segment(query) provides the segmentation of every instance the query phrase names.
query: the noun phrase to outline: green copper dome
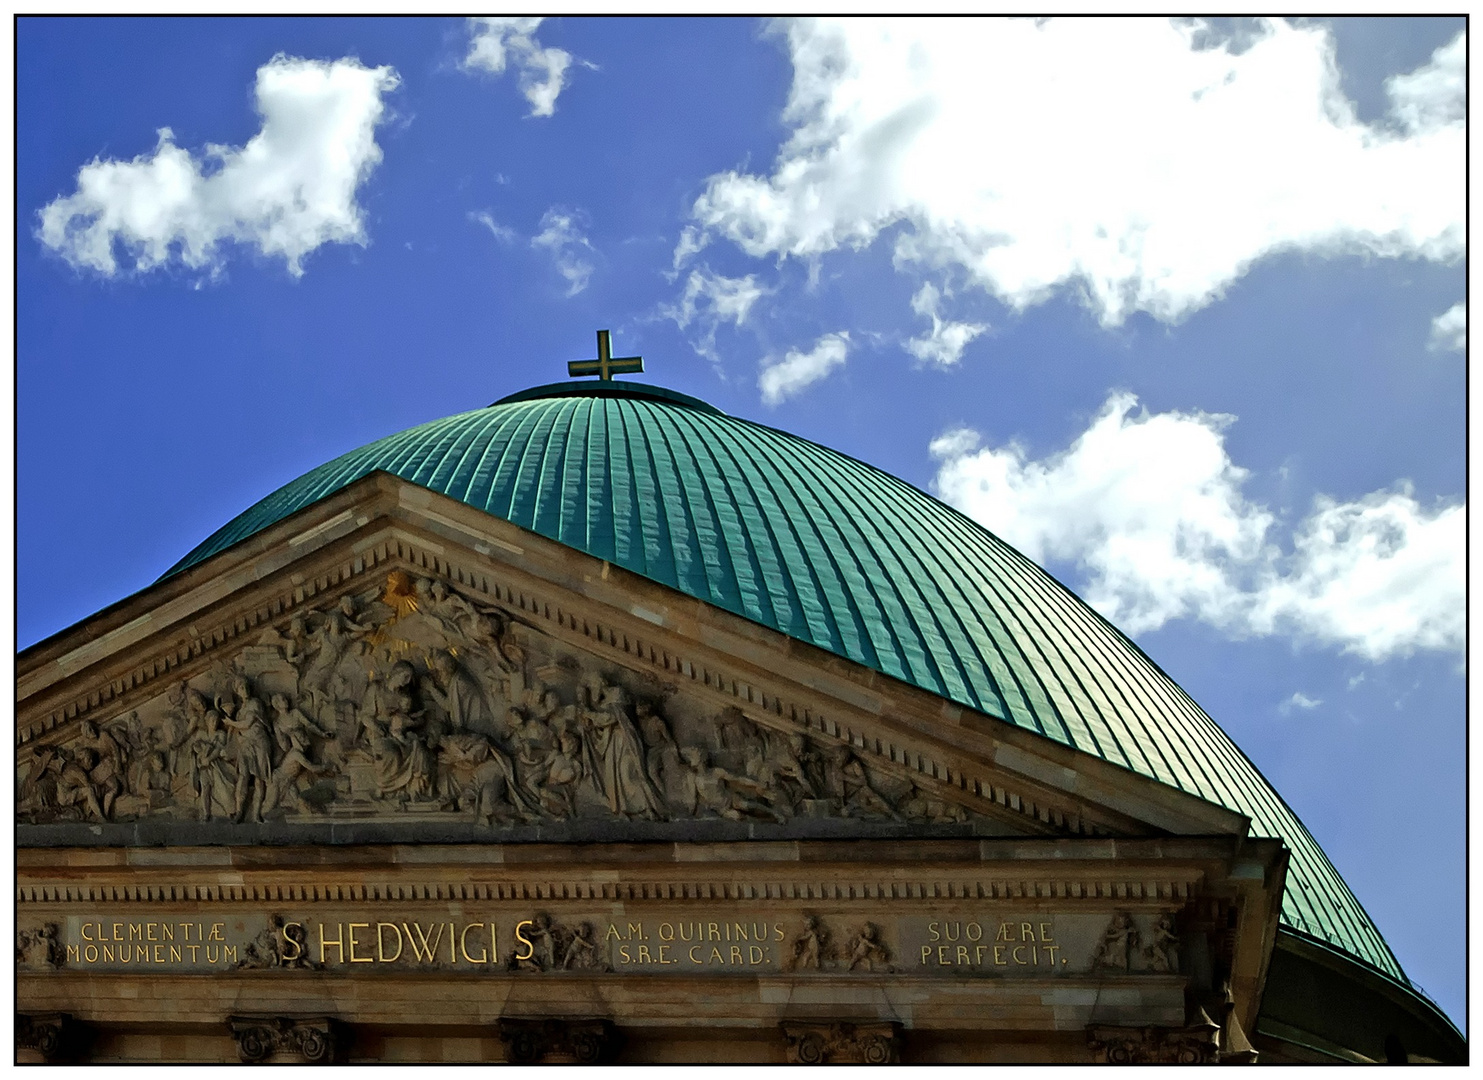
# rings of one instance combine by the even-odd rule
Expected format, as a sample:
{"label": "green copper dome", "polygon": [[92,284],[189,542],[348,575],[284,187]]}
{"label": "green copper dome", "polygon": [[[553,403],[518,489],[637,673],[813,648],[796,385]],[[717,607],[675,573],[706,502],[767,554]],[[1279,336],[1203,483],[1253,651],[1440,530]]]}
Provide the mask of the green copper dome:
{"label": "green copper dome", "polygon": [[612,382],[546,386],[373,442],[311,471],[251,507],[187,555],[169,573],[192,566],[376,470],[383,470],[689,595],[951,700],[1247,815],[1255,835],[1281,838],[1292,851],[1283,915],[1285,925],[1331,944],[1403,984],[1406,977],[1373,923],[1305,827],[1219,727],[1132,643],[1040,568],[972,521],[897,478],[804,439],[723,414],[699,401],[659,388]]}

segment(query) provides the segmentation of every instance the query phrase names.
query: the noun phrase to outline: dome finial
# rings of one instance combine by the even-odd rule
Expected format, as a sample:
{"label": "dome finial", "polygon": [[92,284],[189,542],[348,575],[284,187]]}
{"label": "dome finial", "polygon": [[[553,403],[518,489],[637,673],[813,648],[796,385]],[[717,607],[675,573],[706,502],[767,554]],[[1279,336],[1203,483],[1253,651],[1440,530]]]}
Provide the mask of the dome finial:
{"label": "dome finial", "polygon": [[612,381],[612,375],[623,373],[640,373],[644,370],[641,356],[615,358],[611,356],[610,330],[597,330],[598,358],[594,360],[572,361],[568,363],[569,376],[573,378],[592,375],[597,375],[600,381]]}

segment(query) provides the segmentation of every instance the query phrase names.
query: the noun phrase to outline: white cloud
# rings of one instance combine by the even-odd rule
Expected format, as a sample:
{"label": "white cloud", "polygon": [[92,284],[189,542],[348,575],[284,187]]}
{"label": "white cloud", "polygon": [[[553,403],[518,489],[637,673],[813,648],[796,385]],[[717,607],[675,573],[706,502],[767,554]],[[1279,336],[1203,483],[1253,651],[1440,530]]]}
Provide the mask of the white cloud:
{"label": "white cloud", "polygon": [[1138,310],[1172,322],[1211,302],[1261,257],[1288,250],[1454,260],[1464,253],[1465,128],[1459,75],[1466,39],[1460,35],[1424,68],[1389,82],[1394,115],[1382,125],[1364,125],[1341,91],[1332,38],[1324,27],[1270,22],[1241,47],[1210,41],[1206,26],[1152,19],[971,20],[799,20],[780,25],[795,71],[784,121],[794,129],[768,176],[732,171],[714,175],[693,209],[694,224],[709,237],[727,237],[753,257],[804,257],[866,246],[894,225],[896,265],[904,270],[955,268],[981,289],[1019,310],[1074,287],[1105,325],[1116,325]]}
{"label": "white cloud", "polygon": [[949,321],[941,317],[940,308],[944,293],[929,282],[924,282],[913,297],[911,304],[913,311],[919,315],[930,319],[932,325],[928,334],[910,339],[906,345],[907,350],[919,360],[947,367],[958,363],[967,345],[989,328],[986,324]]}
{"label": "white cloud", "polygon": [[1284,715],[1289,715],[1295,709],[1309,711],[1321,705],[1323,699],[1313,698],[1298,690],[1278,706],[1278,711]]}
{"label": "white cloud", "polygon": [[1432,320],[1429,347],[1433,350],[1465,350],[1467,343],[1467,311],[1465,302],[1459,302]]}
{"label": "white cloud", "polygon": [[258,69],[254,95],[262,127],[242,148],[208,144],[198,156],[176,145],[170,128],[160,129],[156,148],[129,161],[95,159],[78,172],[76,193],[55,200],[40,211],[39,240],[74,265],[112,276],[120,272],[120,255],[142,272],[178,261],[188,268],[219,273],[224,261],[222,244],[235,241],[284,260],[291,274],[300,276],[304,257],[325,243],[367,243],[356,191],[383,157],[373,135],[387,113],[383,97],[399,84],[391,67],[367,68],[352,58],[328,62],[278,56]]}
{"label": "white cloud", "polygon": [[1373,660],[1418,649],[1451,650],[1462,648],[1465,631],[1465,508],[1458,504],[1430,514],[1405,490],[1376,493],[1346,504],[1320,497],[1315,512],[1298,529],[1285,573],[1264,583],[1250,616],[1253,631],[1270,634],[1290,625],[1323,640],[1346,643],[1349,649]]}
{"label": "white cloud", "polygon": [[1133,416],[1136,398],[1118,393],[1066,452],[1033,462],[1019,446],[973,450],[962,431],[933,442],[932,453],[942,460],[935,484],[943,499],[981,522],[1037,562],[1054,559],[1078,562],[1090,575],[1089,601],[1118,625],[1134,633],[1158,627],[1172,618],[1201,614],[1228,619],[1240,595],[1226,568],[1247,564],[1260,557],[1272,516],[1246,502],[1240,490],[1247,474],[1226,457],[1221,431],[1231,417],[1200,413]]}
{"label": "white cloud", "polygon": [[579,225],[579,214],[554,207],[546,211],[540,222],[541,231],[531,239],[531,247],[549,252],[559,273],[568,283],[567,297],[574,296],[585,289],[595,268],[592,257],[596,252]]}
{"label": "white cloud", "polygon": [[754,306],[769,291],[758,284],[755,275],[733,278],[714,273],[707,266],[691,271],[680,299],[676,304],[663,306],[660,312],[663,317],[673,320],[682,331],[695,325],[700,335],[691,344],[700,354],[714,361],[719,361],[715,348],[715,338],[718,327],[727,321],[738,327],[745,323]]}
{"label": "white cloud", "polygon": [[765,362],[758,382],[765,404],[775,405],[828,375],[832,370],[843,365],[848,357],[849,332],[840,331],[823,335],[807,353],[791,349],[781,361]]}
{"label": "white cloud", "polygon": [[469,219],[485,227],[498,240],[502,243],[509,243],[514,241],[518,234],[511,228],[497,222],[489,212],[483,210],[469,213]]}
{"label": "white cloud", "polygon": [[1293,535],[1290,556],[1270,539],[1277,519],[1241,491],[1249,473],[1229,460],[1221,433],[1232,417],[1200,413],[1136,414],[1133,396],[1116,393],[1071,447],[1036,462],[1019,445],[984,449],[975,433],[960,428],[934,440],[930,450],[941,461],[934,486],[942,497],[1039,562],[1052,559],[1073,563],[1085,575],[1087,600],[1116,624],[1135,635],[1181,617],[1197,618],[1238,635],[1287,633],[1341,647],[1373,660],[1421,649],[1458,650],[1464,637],[1464,506],[1427,511],[1406,491],[1378,492],[1346,504],[1322,497]]}
{"label": "white cloud", "polygon": [[517,68],[519,89],[531,106],[530,116],[550,116],[554,114],[556,100],[564,87],[567,71],[574,62],[595,70],[595,65],[577,59],[565,50],[542,46],[533,34],[543,21],[543,17],[470,17],[471,42],[463,67],[501,75],[509,67]]}
{"label": "white cloud", "polygon": [[1386,90],[1391,102],[1391,112],[1408,131],[1421,132],[1464,123],[1466,118],[1467,43],[1465,34],[1459,33],[1452,41],[1434,51],[1429,63],[1412,73],[1390,77],[1386,83]]}

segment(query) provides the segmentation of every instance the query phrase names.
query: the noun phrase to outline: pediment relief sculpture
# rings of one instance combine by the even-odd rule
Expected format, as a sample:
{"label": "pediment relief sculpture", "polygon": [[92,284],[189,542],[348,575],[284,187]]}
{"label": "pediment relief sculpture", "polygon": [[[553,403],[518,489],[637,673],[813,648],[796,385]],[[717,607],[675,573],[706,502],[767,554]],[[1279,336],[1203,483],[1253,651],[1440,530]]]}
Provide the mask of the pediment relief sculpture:
{"label": "pediment relief sculpture", "polygon": [[251,822],[360,818],[465,819],[493,828],[577,820],[665,821],[702,818],[781,823],[800,818],[846,818],[885,822],[952,823],[970,820],[967,809],[847,745],[776,726],[731,707],[718,711],[694,696],[564,646],[504,610],[469,598],[441,581],[394,569],[378,587],[292,614],[232,657],[104,723],[84,722],[24,748],[18,766],[18,816],[21,824],[122,822],[148,819]]}

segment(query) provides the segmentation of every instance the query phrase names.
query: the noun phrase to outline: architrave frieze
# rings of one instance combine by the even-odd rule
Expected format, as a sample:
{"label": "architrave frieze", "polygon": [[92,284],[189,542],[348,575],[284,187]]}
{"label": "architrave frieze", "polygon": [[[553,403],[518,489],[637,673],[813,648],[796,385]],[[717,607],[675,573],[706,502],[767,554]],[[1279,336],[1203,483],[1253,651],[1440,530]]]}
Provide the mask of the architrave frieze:
{"label": "architrave frieze", "polygon": [[[915,1026],[955,1023],[971,1000],[975,1026],[996,1027],[992,1004],[1021,1002],[1058,1031],[1090,1023],[1179,1026],[1189,993],[1212,1016],[1235,1008],[1244,1024],[1259,998],[1249,979],[1267,945],[1259,931],[1285,856],[1278,842],[1225,837],[1095,839],[1027,837],[904,842],[579,845],[500,844],[351,848],[22,849],[18,854],[18,987],[25,1009],[44,1013],[79,995],[94,1005],[85,1018],[157,1023],[190,992],[218,1001],[250,993],[255,1014],[288,1015],[295,1008],[329,1009],[335,980],[416,971],[462,1002],[458,979],[479,978],[496,1008],[508,998],[534,1010],[569,1008],[573,987],[653,1023],[687,979],[706,979],[705,1000],[748,1024],[777,1023],[768,994],[801,995],[799,1001],[914,1003]],[[402,946],[421,932],[448,950],[409,968]],[[401,1007],[387,988],[367,1008]],[[777,983],[759,999],[748,988],[759,978]],[[492,1017],[464,1009],[463,1023],[489,1023]],[[126,991],[147,975],[150,994]]]}
{"label": "architrave frieze", "polygon": [[[975,726],[999,729],[990,737],[962,722],[964,711],[917,690],[695,601],[424,489],[381,474],[370,477],[211,561],[109,610],[88,625],[88,641],[70,644],[65,633],[26,652],[20,663],[20,745],[53,739],[87,718],[122,714],[169,682],[193,678],[235,648],[331,596],[361,588],[397,569],[441,579],[455,591],[503,608],[519,623],[577,649],[710,699],[718,707],[736,706],[765,723],[845,746],[884,770],[1021,831],[1054,834],[1137,833],[1182,822],[1181,832],[1241,832],[1244,818],[984,717]],[[990,764],[997,756],[1014,756],[1021,771]],[[1096,791],[1096,802],[1063,788]]]}

